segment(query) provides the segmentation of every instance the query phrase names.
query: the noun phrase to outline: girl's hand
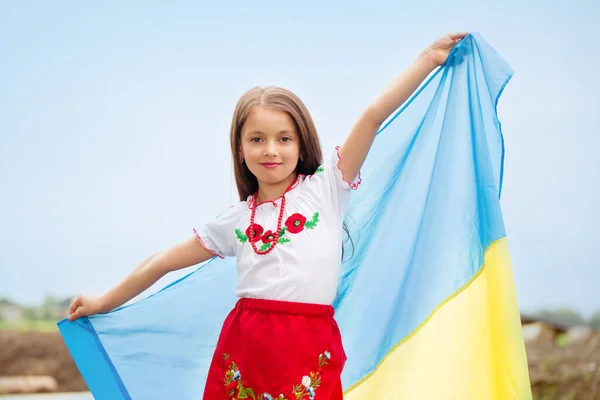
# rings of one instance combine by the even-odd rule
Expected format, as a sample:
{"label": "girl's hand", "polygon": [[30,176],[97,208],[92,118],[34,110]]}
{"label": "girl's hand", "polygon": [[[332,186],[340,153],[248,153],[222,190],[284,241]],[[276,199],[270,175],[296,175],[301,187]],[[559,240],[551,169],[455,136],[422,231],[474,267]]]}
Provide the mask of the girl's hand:
{"label": "girl's hand", "polygon": [[452,33],[445,35],[434,42],[423,51],[422,57],[435,68],[441,66],[447,59],[451,51],[456,44],[468,34],[468,32],[459,32],[457,33]]}
{"label": "girl's hand", "polygon": [[68,319],[69,321],[73,321],[81,317],[100,313],[105,311],[102,308],[102,302],[101,298],[95,298],[84,296],[77,296],[70,303]]}

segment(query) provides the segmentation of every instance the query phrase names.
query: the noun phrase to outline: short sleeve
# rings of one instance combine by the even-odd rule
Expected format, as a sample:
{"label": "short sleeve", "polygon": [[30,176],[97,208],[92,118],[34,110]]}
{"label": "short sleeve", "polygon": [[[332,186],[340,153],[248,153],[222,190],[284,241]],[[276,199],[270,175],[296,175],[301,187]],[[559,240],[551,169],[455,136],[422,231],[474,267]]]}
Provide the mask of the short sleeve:
{"label": "short sleeve", "polygon": [[317,170],[314,175],[310,177],[311,185],[316,188],[319,195],[326,199],[335,214],[342,220],[349,202],[350,193],[358,188],[361,182],[360,172],[353,181],[349,181],[345,180],[338,164],[340,160],[339,153],[339,147],[336,147],[334,152],[331,155]]}
{"label": "short sleeve", "polygon": [[340,147],[336,145],[335,150],[329,159],[325,162],[323,168],[326,170],[322,171],[327,175],[327,178],[330,184],[334,184],[341,190],[349,191],[350,190],[356,190],[359,186],[362,181],[360,171],[356,178],[351,182],[344,179],[342,172],[338,165],[340,158],[339,151]]}
{"label": "short sleeve", "polygon": [[206,223],[201,227],[194,229],[194,232],[201,243],[208,251],[221,258],[228,256],[235,256],[235,251],[234,242],[236,225],[240,218],[240,213],[246,206],[240,203],[232,206],[220,214],[213,220]]}

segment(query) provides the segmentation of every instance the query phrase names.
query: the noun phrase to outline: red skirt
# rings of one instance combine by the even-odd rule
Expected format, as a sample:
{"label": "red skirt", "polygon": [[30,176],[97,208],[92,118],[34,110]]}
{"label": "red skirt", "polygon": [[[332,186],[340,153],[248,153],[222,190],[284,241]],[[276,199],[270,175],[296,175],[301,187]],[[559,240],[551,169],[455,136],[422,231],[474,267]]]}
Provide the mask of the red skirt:
{"label": "red skirt", "polygon": [[203,400],[239,399],[274,400],[295,400],[299,399],[336,400],[344,398],[340,376],[346,360],[338,326],[334,319],[332,306],[323,305],[242,298],[225,320],[210,367],[204,393]]}

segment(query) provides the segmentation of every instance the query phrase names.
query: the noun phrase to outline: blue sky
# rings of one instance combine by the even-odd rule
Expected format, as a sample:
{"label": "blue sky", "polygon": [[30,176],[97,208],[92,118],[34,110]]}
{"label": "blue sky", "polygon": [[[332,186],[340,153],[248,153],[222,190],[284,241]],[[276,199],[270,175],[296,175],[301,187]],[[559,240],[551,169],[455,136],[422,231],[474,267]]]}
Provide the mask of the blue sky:
{"label": "blue sky", "polygon": [[[233,2],[220,3],[136,1],[70,2],[3,1],[0,5],[0,183],[0,294],[31,305],[48,295],[100,294],[121,279],[147,255],[189,237],[191,230],[235,200],[227,133],[235,101],[251,86],[272,84],[290,88],[304,100],[315,118],[325,149],[341,142],[364,107],[434,39],[451,30],[477,31],[502,54],[516,72],[498,106],[507,148],[505,179],[502,203],[509,238],[519,302],[524,310],[570,306],[588,315],[600,307],[600,262],[597,249],[600,232],[600,190],[599,79],[596,70],[600,62],[600,7],[587,0],[554,6],[544,1],[520,2],[461,1],[388,2]],[[154,290],[180,275],[174,274],[157,284]]]}

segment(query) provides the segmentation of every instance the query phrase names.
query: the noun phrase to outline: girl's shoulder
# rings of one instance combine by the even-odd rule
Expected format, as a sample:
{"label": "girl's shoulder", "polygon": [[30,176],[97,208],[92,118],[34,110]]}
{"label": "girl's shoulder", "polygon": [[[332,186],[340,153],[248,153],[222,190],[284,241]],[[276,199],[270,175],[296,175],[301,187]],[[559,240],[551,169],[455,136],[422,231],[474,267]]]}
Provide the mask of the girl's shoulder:
{"label": "girl's shoulder", "polygon": [[226,218],[227,219],[234,219],[249,212],[249,206],[247,201],[239,201],[232,204],[226,208],[223,209],[216,217],[216,219]]}
{"label": "girl's shoulder", "polygon": [[314,174],[304,176],[302,180],[305,185],[312,183],[336,190],[344,191],[349,189],[356,190],[359,186],[362,180],[360,174],[352,181],[348,181],[344,179],[342,172],[338,165],[340,161],[339,146],[335,146],[334,151],[329,154],[317,169]]}

